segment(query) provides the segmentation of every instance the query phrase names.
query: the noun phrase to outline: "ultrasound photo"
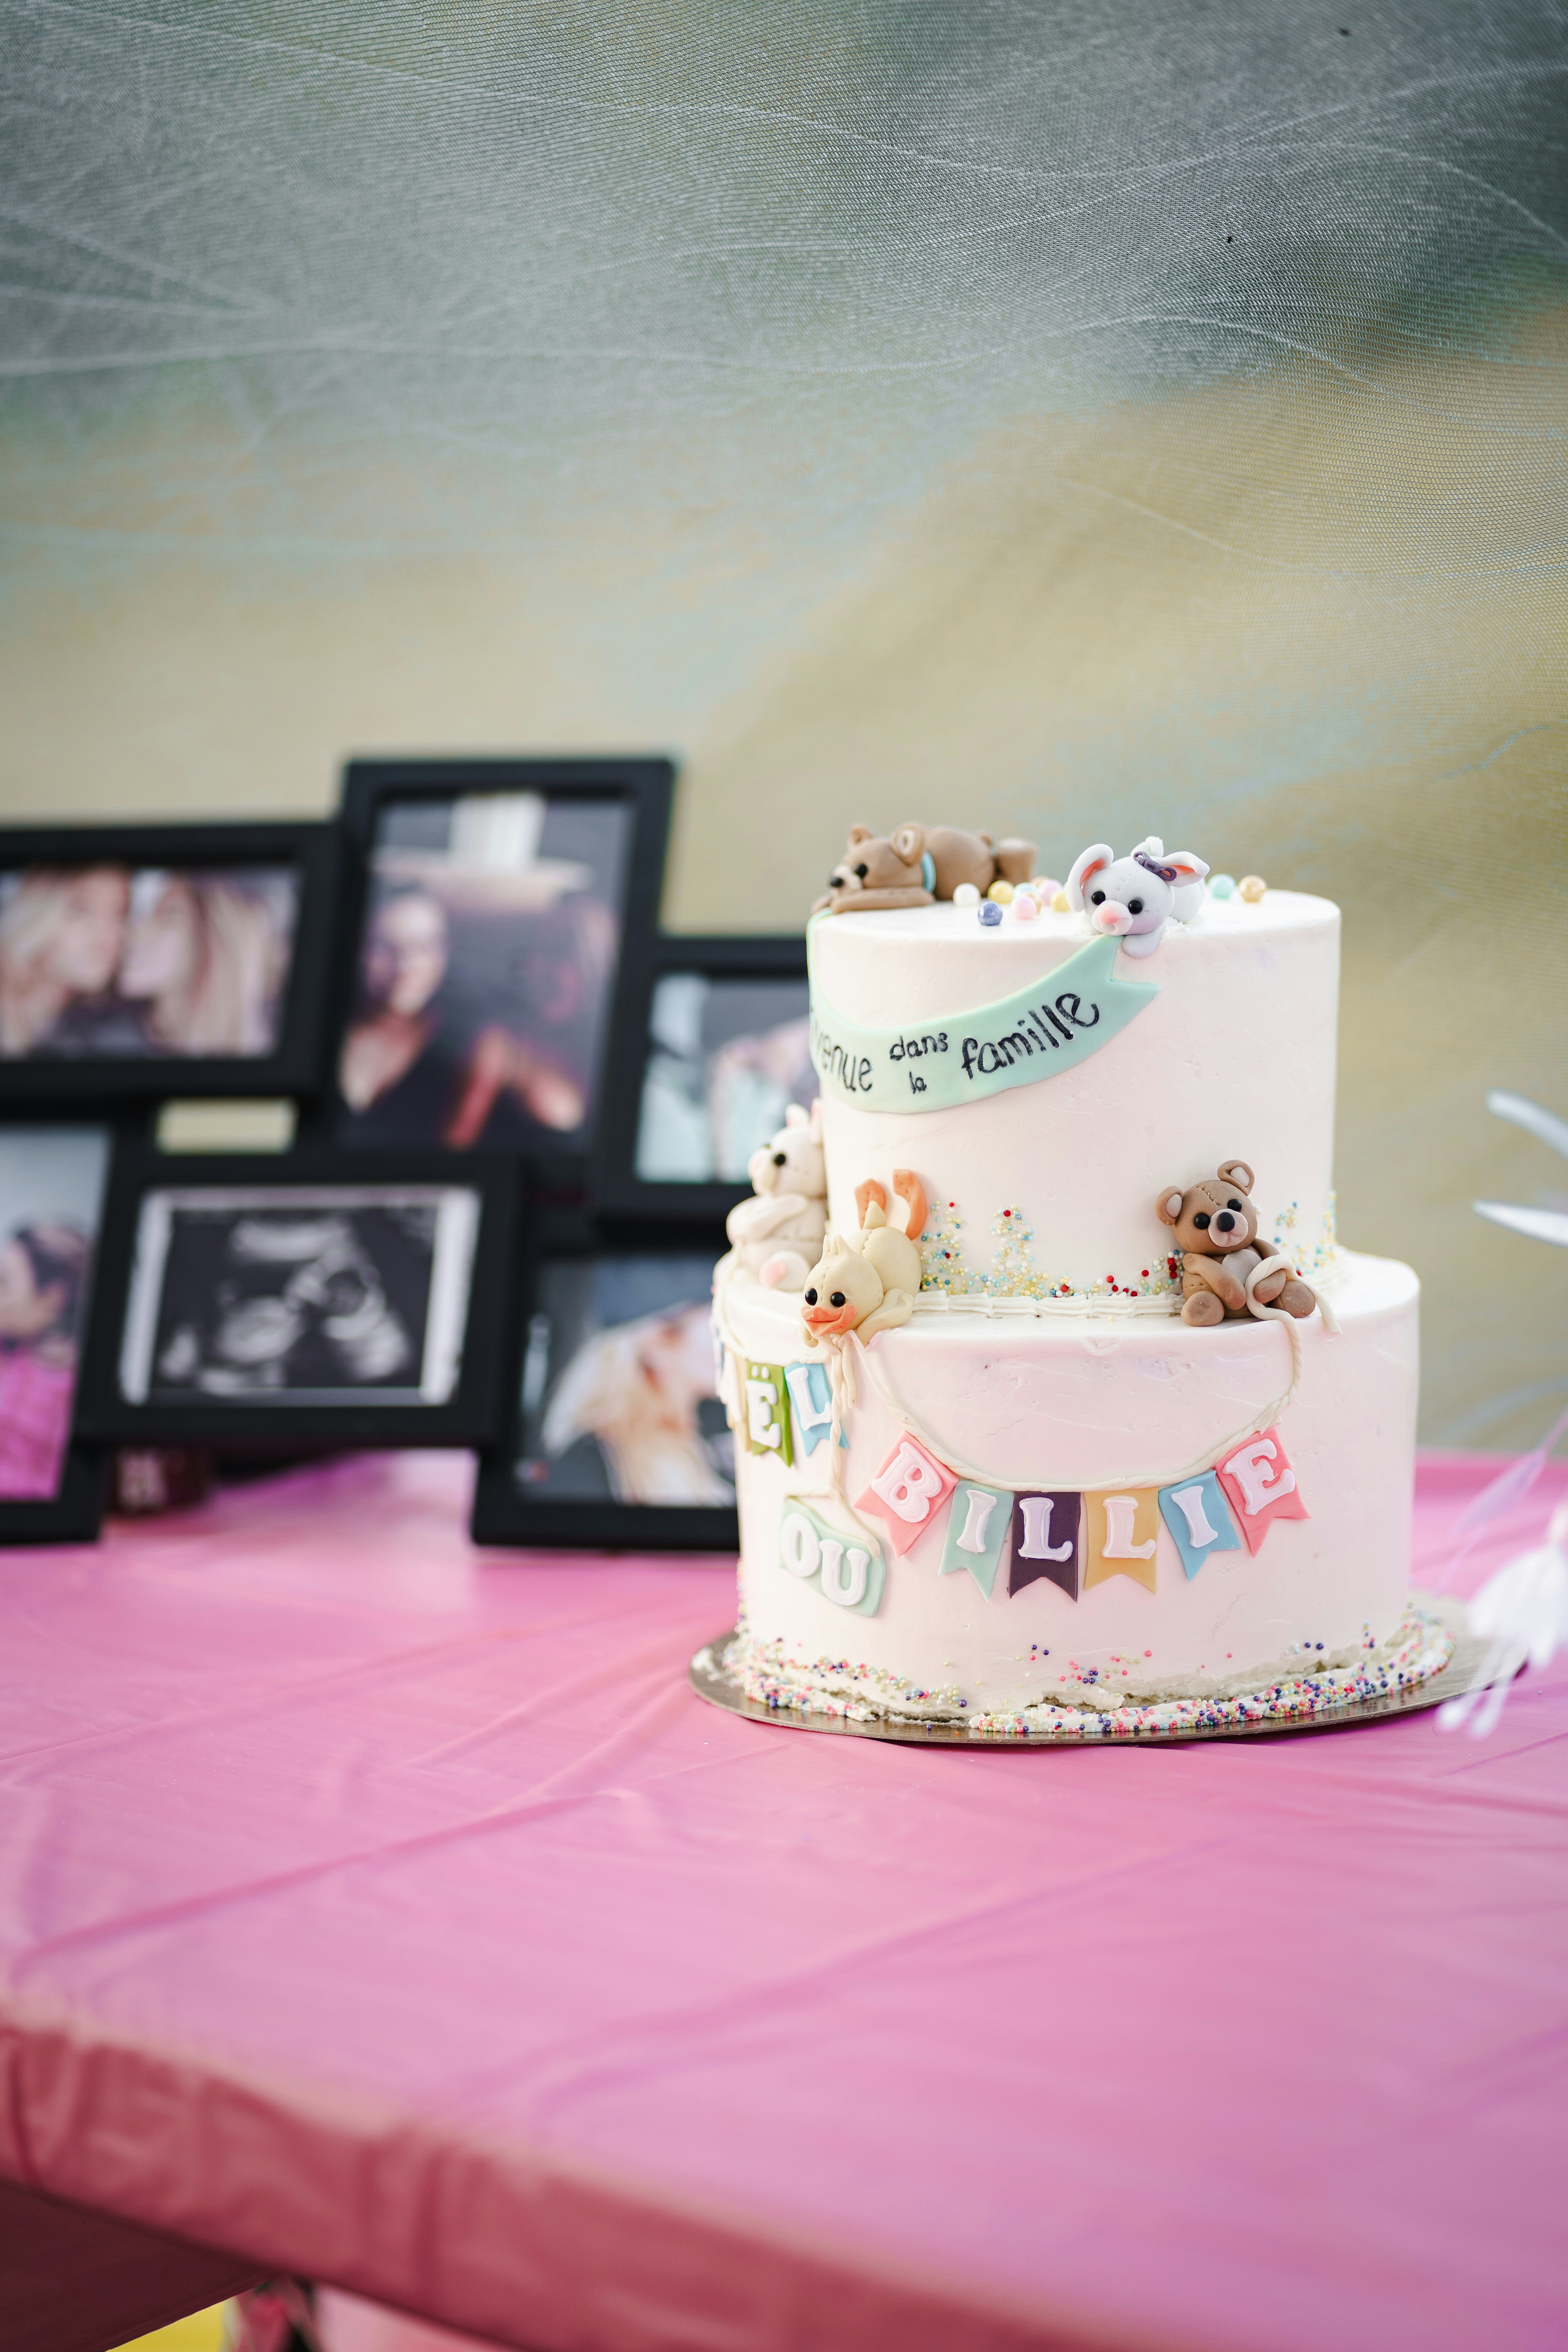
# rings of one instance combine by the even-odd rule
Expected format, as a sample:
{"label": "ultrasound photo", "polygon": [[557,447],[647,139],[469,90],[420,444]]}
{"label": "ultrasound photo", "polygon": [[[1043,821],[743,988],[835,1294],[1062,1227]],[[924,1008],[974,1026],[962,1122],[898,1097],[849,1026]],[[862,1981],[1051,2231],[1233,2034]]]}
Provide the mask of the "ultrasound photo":
{"label": "ultrasound photo", "polygon": [[147,1194],[142,1205],[121,1361],[120,1388],[128,1403],[231,1399],[250,1405],[444,1405],[458,1387],[480,1206],[479,1192],[464,1185],[390,1185],[163,1189]]}

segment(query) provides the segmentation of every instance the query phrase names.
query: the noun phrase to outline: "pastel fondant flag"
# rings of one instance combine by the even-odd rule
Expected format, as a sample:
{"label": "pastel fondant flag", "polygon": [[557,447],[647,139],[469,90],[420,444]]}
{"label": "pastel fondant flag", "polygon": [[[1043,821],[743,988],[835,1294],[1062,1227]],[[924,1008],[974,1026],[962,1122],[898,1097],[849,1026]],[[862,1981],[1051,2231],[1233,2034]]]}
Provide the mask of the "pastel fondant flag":
{"label": "pastel fondant flag", "polygon": [[939,1572],[944,1575],[967,1570],[986,1599],[991,1597],[1009,1526],[1011,1499],[1010,1493],[961,1481],[955,1489],[948,1519],[944,1549]]}
{"label": "pastel fondant flag", "polygon": [[[832,1431],[832,1392],[828,1371],[822,1360],[802,1360],[784,1366],[784,1375],[795,1412],[797,1433],[807,1457]],[[841,1430],[840,1444],[847,1444],[847,1437]]]}
{"label": "pastel fondant flag", "polygon": [[867,1538],[832,1526],[794,1496],[785,1501],[780,1522],[780,1559],[785,1570],[803,1582],[815,1583],[826,1599],[838,1608],[867,1615],[877,1613],[885,1586],[886,1565],[875,1545]]}
{"label": "pastel fondant flag", "polygon": [[934,1513],[952,1491],[955,1482],[952,1474],[912,1438],[905,1434],[857,1504],[856,1510],[871,1512],[885,1523],[894,1551],[901,1557],[932,1522]]}
{"label": "pastel fondant flag", "polygon": [[1080,1591],[1080,1534],[1083,1497],[1076,1491],[1017,1493],[1014,1497],[1009,1593],[1015,1595],[1034,1580],[1047,1580],[1076,1601]]}
{"label": "pastel fondant flag", "polygon": [[1230,1502],[1249,1552],[1258,1554],[1272,1524],[1283,1519],[1307,1519],[1309,1516],[1276,1427],[1243,1442],[1216,1465],[1216,1475]]}
{"label": "pastel fondant flag", "polygon": [[744,1385],[746,1440],[750,1451],[756,1454],[771,1454],[788,1465],[793,1464],[789,1411],[783,1367],[747,1360]]}
{"label": "pastel fondant flag", "polygon": [[1213,1552],[1240,1549],[1241,1538],[1215,1474],[1212,1469],[1159,1490],[1159,1508],[1174,1541],[1187,1578],[1192,1580]]}
{"label": "pastel fondant flag", "polygon": [[1148,1487],[1118,1492],[1094,1492],[1084,1496],[1084,1591],[1120,1574],[1130,1576],[1152,1591],[1155,1591],[1155,1559],[1159,1522],[1158,1488]]}

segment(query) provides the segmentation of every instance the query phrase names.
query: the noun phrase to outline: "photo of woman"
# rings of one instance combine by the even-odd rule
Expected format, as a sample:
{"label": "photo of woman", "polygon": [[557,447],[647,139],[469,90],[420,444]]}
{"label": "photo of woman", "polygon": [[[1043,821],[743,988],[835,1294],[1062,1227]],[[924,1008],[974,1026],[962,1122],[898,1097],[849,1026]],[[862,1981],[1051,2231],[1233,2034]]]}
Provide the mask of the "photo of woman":
{"label": "photo of woman", "polygon": [[262,1058],[275,1051],[298,910],[299,877],[288,867],[182,872],[106,864],[78,868],[33,867],[0,876],[0,1056],[14,1058]]}
{"label": "photo of woman", "polygon": [[582,1137],[594,1113],[620,940],[620,911],[631,818],[621,803],[497,792],[393,804],[383,815],[372,860],[372,885],[360,946],[357,999],[339,1057],[340,1139],[354,1143],[438,1143],[452,1149]]}
{"label": "photo of woman", "polygon": [[80,1337],[108,1151],[107,1136],[96,1129],[0,1130],[0,1501],[47,1500],[57,1494],[69,1439]]}
{"label": "photo of woman", "polygon": [[523,1454],[515,1471],[520,1486],[552,1497],[601,1498],[633,1504],[732,1506],[734,1499],[732,1438],[715,1389],[710,1291],[713,1262],[709,1257],[642,1253],[552,1260],[544,1266],[537,1310],[531,1319],[522,1384]]}

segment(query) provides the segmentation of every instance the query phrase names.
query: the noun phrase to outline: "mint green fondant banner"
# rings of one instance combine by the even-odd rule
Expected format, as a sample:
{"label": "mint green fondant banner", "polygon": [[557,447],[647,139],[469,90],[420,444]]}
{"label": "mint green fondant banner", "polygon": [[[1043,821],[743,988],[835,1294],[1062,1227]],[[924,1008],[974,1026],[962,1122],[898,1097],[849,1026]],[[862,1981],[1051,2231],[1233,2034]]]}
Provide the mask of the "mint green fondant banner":
{"label": "mint green fondant banner", "polygon": [[[998,1092],[1039,1081],[1079,1065],[1118,1034],[1159,991],[1156,984],[1129,982],[1112,977],[1116,940],[1092,940],[1061,965],[1005,999],[943,1020],[913,1022],[907,1029],[869,1029],[842,1019],[823,1000],[813,979],[811,1003],[811,1056],[825,1093],[874,1111],[907,1113],[947,1109]],[[841,922],[868,919],[837,916],[816,918]]]}

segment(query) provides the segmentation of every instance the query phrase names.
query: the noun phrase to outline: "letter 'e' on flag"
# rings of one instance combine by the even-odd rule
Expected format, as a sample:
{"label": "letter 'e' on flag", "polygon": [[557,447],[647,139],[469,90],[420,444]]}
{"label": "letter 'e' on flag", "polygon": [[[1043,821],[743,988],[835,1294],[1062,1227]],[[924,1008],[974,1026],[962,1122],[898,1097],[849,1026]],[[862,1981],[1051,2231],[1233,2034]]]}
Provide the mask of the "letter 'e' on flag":
{"label": "letter 'e' on flag", "polygon": [[1250,1554],[1258,1554],[1271,1526],[1278,1520],[1308,1518],[1310,1515],[1300,1494],[1296,1475],[1287,1459],[1277,1427],[1246,1440],[1229,1451],[1216,1465],[1216,1472]]}

